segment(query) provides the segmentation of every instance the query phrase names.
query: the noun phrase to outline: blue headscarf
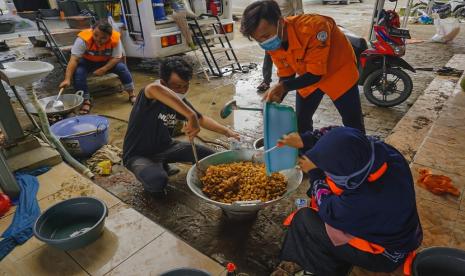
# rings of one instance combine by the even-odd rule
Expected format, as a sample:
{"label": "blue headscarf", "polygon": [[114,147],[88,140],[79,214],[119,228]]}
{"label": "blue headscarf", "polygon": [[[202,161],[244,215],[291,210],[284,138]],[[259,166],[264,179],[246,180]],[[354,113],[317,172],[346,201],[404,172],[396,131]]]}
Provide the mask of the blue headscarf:
{"label": "blue headscarf", "polygon": [[[410,252],[418,247],[422,239],[422,233],[416,207],[412,175],[408,164],[400,153],[392,147],[382,142],[366,136],[358,130],[346,127],[340,127],[332,130],[320,138],[313,148],[306,153],[310,160],[330,178],[344,191],[341,196],[332,195],[324,199],[319,207],[319,214],[323,221],[333,227],[391,250],[402,252]],[[378,179],[372,182],[367,181],[368,176],[380,169],[385,162],[388,167],[387,171]]]}

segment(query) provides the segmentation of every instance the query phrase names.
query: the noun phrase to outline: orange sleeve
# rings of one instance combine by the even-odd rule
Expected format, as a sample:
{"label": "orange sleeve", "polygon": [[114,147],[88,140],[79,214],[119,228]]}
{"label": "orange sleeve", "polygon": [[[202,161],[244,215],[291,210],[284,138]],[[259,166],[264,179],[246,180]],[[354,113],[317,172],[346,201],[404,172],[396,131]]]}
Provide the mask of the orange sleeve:
{"label": "orange sleeve", "polygon": [[325,75],[327,72],[327,66],[330,49],[332,29],[334,25],[333,22],[324,17],[317,20],[313,20],[311,26],[305,26],[308,28],[301,28],[302,33],[298,35],[306,35],[308,38],[304,60],[306,67],[306,71],[312,74],[317,75]]}
{"label": "orange sleeve", "polygon": [[288,77],[296,74],[295,70],[286,62],[284,58],[278,56],[280,55],[276,53],[272,54],[271,52],[268,52],[270,55],[272,59],[273,63],[276,67],[277,69],[277,73],[278,77],[282,78],[283,77]]}

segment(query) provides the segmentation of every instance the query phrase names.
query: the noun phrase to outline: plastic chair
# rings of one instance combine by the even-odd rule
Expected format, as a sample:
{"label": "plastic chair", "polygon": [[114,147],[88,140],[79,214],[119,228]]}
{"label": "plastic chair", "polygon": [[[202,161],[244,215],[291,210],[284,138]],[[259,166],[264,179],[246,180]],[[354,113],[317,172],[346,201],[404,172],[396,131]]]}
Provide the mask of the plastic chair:
{"label": "plastic chair", "polygon": [[412,276],[436,276],[440,275],[455,276],[461,276],[465,275],[465,251],[454,248],[440,247],[432,247],[423,250],[417,254],[413,262],[412,267]]}

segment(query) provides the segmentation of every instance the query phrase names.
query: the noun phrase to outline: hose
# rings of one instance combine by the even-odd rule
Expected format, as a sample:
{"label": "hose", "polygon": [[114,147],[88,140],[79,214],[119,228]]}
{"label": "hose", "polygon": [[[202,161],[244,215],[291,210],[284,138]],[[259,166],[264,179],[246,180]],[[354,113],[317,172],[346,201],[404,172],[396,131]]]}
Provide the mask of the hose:
{"label": "hose", "polygon": [[36,110],[39,117],[39,122],[41,126],[43,132],[49,141],[53,144],[60,154],[65,160],[69,164],[75,169],[82,174],[90,179],[94,178],[94,174],[90,170],[90,169],[83,165],[71,156],[60,141],[56,137],[50,130],[50,126],[47,118],[46,113],[42,106],[39,102],[35,93],[32,87],[30,89],[26,89],[26,93],[30,101]]}

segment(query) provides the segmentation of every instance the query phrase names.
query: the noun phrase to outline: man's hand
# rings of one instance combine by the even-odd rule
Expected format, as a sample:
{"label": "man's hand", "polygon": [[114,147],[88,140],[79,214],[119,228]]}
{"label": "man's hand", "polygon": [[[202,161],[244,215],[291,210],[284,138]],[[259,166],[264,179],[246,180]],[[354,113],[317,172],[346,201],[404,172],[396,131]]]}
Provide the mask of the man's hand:
{"label": "man's hand", "polygon": [[240,134],[230,129],[228,129],[226,134],[224,135],[229,138],[233,138],[237,140],[238,141],[240,141]]}
{"label": "man's hand", "polygon": [[60,83],[59,87],[60,89],[62,88],[66,88],[70,86],[71,82],[71,81],[66,79]]}
{"label": "man's hand", "polygon": [[300,136],[297,132],[295,132],[283,136],[278,142],[291,147],[299,149],[304,147],[304,144]]}
{"label": "man's hand", "polygon": [[303,156],[299,157],[298,164],[302,171],[306,173],[307,173],[311,170],[317,167],[316,166],[310,159],[308,159],[305,155],[301,155]]}
{"label": "man's hand", "polygon": [[185,125],[182,130],[189,138],[191,141],[200,131],[199,122],[197,116],[193,115],[195,116],[190,117]]}
{"label": "man's hand", "polygon": [[274,102],[281,103],[285,92],[286,92],[285,89],[284,85],[280,82],[280,83],[274,85],[266,92],[265,93],[262,98],[262,101],[270,102]]}
{"label": "man's hand", "polygon": [[106,68],[102,67],[100,68],[99,68],[92,73],[97,76],[102,76],[106,74],[107,72]]}

